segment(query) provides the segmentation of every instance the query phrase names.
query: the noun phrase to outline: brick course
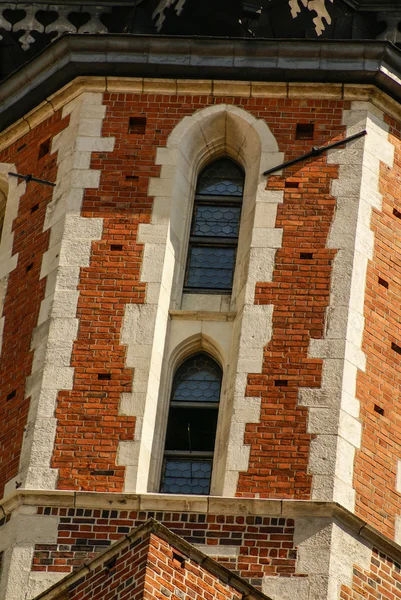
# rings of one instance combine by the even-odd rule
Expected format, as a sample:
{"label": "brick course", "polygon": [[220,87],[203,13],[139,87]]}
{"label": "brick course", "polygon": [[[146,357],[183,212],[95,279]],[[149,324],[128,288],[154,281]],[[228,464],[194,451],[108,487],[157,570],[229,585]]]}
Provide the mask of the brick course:
{"label": "brick course", "polygon": [[38,514],[58,515],[60,519],[57,544],[36,544],[32,570],[37,571],[51,571],[69,573],[126,534],[132,529],[150,518],[155,518],[189,543],[220,547],[238,547],[240,556],[231,558],[220,557],[216,558],[221,564],[232,570],[255,586],[260,588],[263,575],[272,575],[290,576],[295,574],[296,550],[293,543],[294,525],[293,519],[267,517],[166,512],[147,512],[88,509],[38,507]]}

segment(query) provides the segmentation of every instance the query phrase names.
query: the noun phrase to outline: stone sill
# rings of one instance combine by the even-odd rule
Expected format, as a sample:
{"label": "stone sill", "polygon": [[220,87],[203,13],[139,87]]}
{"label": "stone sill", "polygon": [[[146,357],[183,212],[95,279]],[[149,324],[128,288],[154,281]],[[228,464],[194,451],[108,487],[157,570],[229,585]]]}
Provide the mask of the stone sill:
{"label": "stone sill", "polygon": [[191,311],[189,310],[170,310],[169,312],[170,318],[175,320],[216,321],[233,321],[236,316],[235,312],[202,311],[198,310]]}

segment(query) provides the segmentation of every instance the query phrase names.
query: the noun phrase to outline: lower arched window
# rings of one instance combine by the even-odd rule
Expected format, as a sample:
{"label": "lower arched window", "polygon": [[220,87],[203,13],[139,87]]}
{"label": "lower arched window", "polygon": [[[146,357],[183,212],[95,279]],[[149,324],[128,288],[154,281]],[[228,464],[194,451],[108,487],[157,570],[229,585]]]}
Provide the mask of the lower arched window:
{"label": "lower arched window", "polygon": [[188,494],[209,494],[220,396],[221,391],[222,371],[219,365],[208,355],[204,353],[199,353],[184,361],[174,374],[169,411],[160,491],[165,493]]}

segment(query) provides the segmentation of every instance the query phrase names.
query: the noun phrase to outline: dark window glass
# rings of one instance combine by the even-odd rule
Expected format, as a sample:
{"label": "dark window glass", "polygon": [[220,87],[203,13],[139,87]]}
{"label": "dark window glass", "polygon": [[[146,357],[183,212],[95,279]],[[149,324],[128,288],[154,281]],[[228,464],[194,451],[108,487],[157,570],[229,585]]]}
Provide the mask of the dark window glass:
{"label": "dark window glass", "polygon": [[172,389],[166,437],[161,486],[159,491],[169,493],[196,494],[209,494],[210,486],[218,413],[218,408],[221,388],[222,372],[218,364],[206,354],[200,353],[186,360],[175,373]]}
{"label": "dark window glass", "polygon": [[196,191],[189,246],[185,284],[185,290],[190,291],[219,292],[230,292],[232,288],[241,211],[244,177],[242,170],[230,159],[224,158],[213,163],[206,168],[199,177]]}

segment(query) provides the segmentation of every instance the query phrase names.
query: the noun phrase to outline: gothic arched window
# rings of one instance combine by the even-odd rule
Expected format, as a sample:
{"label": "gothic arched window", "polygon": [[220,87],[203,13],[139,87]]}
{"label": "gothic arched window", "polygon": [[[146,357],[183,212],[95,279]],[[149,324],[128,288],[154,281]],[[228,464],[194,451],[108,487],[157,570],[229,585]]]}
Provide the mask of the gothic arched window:
{"label": "gothic arched window", "polygon": [[241,168],[228,158],[222,158],[210,164],[201,172],[197,183],[191,227],[184,290],[188,292],[219,293],[230,292],[232,287],[236,256],[242,201],[244,181],[244,174]]}
{"label": "gothic arched window", "polygon": [[160,492],[184,494],[209,494],[210,486],[222,377],[222,371],[219,365],[208,355],[204,353],[199,353],[184,361],[174,374],[170,403]]}

